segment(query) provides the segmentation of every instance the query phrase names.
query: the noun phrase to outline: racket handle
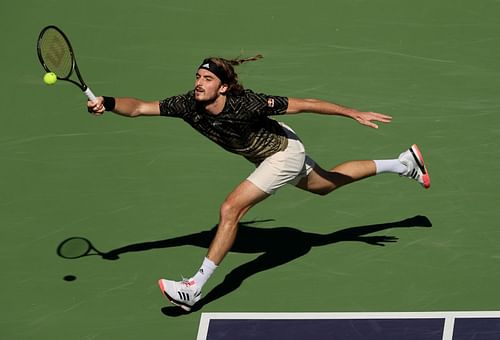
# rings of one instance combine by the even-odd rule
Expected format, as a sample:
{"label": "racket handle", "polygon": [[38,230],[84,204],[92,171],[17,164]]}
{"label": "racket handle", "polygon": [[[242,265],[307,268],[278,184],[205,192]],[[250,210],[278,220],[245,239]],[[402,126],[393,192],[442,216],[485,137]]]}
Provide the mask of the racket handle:
{"label": "racket handle", "polygon": [[95,101],[96,99],[96,97],[90,89],[90,88],[87,87],[85,91],[84,92],[84,93],[90,101]]}

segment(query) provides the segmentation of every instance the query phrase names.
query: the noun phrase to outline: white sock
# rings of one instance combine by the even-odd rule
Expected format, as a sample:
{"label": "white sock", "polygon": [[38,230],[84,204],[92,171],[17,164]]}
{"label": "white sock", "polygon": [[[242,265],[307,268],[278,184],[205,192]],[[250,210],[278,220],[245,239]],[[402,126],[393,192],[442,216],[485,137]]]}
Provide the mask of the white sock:
{"label": "white sock", "polygon": [[203,262],[200,268],[197,273],[193,276],[191,280],[194,280],[196,284],[199,288],[200,290],[210,277],[213,273],[217,267],[214,262],[209,259],[205,257]]}
{"label": "white sock", "polygon": [[395,173],[400,174],[404,173],[407,169],[406,165],[405,165],[398,159],[391,159],[389,160],[374,160],[376,167],[376,172],[377,174],[390,172],[388,173]]}

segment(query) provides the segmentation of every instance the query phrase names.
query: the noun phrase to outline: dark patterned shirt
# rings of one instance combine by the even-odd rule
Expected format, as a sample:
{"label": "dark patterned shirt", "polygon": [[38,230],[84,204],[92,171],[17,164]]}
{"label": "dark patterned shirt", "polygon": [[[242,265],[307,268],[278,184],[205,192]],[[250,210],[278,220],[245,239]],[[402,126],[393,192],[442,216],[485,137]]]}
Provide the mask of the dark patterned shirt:
{"label": "dark patterned shirt", "polygon": [[288,142],[285,132],[279,123],[268,116],[275,115],[280,115],[285,113],[288,106],[288,98],[255,93],[250,90],[246,90],[240,95],[227,95],[225,106],[221,114],[213,115],[206,112],[196,103],[193,90],[185,94],[171,97],[160,101],[160,111],[162,116],[178,117],[183,119],[199,132],[225,149],[229,151],[243,156],[252,162],[258,164],[268,157],[279,151],[283,151],[287,146]]}

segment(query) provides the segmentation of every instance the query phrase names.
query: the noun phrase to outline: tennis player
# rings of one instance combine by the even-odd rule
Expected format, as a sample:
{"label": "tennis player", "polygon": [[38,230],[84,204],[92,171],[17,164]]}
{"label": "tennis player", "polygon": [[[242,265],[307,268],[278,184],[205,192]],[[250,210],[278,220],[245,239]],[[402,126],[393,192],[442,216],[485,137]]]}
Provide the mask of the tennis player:
{"label": "tennis player", "polygon": [[305,112],[346,117],[371,128],[378,128],[377,122],[389,123],[393,117],[384,114],[361,111],[318,99],[302,99],[256,93],[242,86],[233,67],[249,61],[260,59],[261,55],[243,59],[206,58],[197,69],[194,89],[184,94],[150,102],[132,98],[99,97],[94,101],[88,101],[88,111],[96,115],[109,111],[129,117],[148,116],[180,117],[202,134],[226,150],[243,156],[256,166],[255,170],[232,191],[221,205],[218,228],[200,268],[191,278],[178,281],[159,279],[159,285],[163,294],[174,304],[188,311],[200,300],[202,288],[229,251],[235,240],[239,221],[250,208],[268,197],[287,183],[314,194],[325,195],[344,185],[383,173],[393,173],[415,180],[425,188],[430,188],[430,179],[422,155],[417,146],[413,145],[394,159],[349,161],[338,165],[329,170],[322,168],[307,155],[303,144],[297,135],[290,127],[271,118],[276,115],[304,113]]}

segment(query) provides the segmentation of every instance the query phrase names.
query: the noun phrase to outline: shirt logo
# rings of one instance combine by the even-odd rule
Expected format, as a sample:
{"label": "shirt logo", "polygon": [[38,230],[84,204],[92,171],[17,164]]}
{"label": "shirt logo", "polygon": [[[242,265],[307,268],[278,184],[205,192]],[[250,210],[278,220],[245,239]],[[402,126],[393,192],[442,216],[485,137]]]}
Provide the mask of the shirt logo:
{"label": "shirt logo", "polygon": [[275,104],[275,102],[273,98],[268,98],[267,102],[267,106],[270,108],[273,108]]}

